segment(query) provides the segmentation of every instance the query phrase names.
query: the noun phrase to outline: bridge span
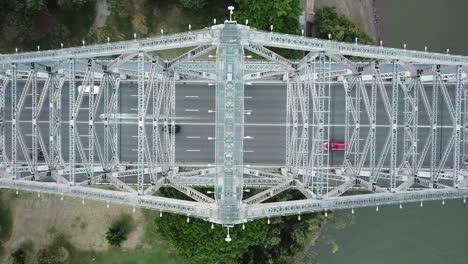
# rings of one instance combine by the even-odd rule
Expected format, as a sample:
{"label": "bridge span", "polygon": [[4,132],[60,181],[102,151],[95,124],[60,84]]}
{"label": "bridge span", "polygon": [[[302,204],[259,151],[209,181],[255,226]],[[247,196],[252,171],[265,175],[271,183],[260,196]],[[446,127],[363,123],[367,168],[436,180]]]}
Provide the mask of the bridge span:
{"label": "bridge span", "polygon": [[[337,42],[261,31],[230,21],[206,29],[152,38],[53,50],[0,55],[0,187],[42,193],[115,203],[196,217],[229,227],[256,219],[341,209],[349,209],[434,200],[461,199],[465,202],[468,195],[468,57]],[[289,189],[296,189],[304,195],[302,200],[275,202],[269,200]],[[187,196],[191,201],[155,196],[162,186],[174,188]],[[173,60],[161,60],[155,51],[177,48],[192,48]],[[270,49],[281,48],[304,51],[304,57],[297,61],[288,60]],[[325,143],[337,141],[347,144],[343,152],[327,151]],[[201,192],[197,187],[212,188],[214,196]],[[248,198],[243,192],[248,188],[256,189]],[[98,188],[103,184],[113,185],[113,190]],[[254,61],[248,53],[263,59]]]}

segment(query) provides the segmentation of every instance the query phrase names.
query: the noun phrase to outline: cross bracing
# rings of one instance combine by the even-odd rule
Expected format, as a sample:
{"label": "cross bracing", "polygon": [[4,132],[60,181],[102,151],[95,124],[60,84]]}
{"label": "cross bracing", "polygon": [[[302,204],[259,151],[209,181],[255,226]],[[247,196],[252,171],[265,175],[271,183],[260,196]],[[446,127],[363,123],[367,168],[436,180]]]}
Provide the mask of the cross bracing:
{"label": "cross bracing", "polygon": [[[468,129],[468,57],[337,42],[259,31],[231,22],[208,29],[152,38],[46,51],[0,55],[0,139],[1,187],[123,204],[180,214],[230,226],[258,218],[420,201],[465,198],[468,194]],[[280,143],[273,141],[267,143],[282,160],[273,162],[256,155],[249,142],[261,142],[266,136],[247,117],[253,115],[246,100],[256,100],[247,95],[258,83],[283,86],[283,105],[274,106],[284,109],[284,116],[270,116],[281,121],[274,124],[282,130]],[[210,127],[213,137],[208,137],[212,155],[209,162],[201,162],[179,150],[195,151],[177,130],[191,125],[179,113],[198,109],[186,109],[177,92],[182,86],[216,87],[199,96],[212,96],[214,103],[209,113],[198,113],[195,118],[210,120],[195,126]],[[272,51],[271,47],[306,51],[304,58],[297,61],[288,60]],[[161,187],[171,187],[185,194],[191,201],[154,196]],[[277,202],[268,202],[290,188],[303,193],[304,200]],[[161,60],[154,51],[190,47],[187,52],[171,60]],[[324,144],[340,140],[347,146],[343,152],[328,151]],[[264,59],[250,60],[244,58],[245,49]],[[213,190],[214,197],[200,191],[201,187]],[[96,188],[104,184],[113,186],[114,191]],[[355,190],[366,190],[368,194],[349,195]],[[363,63],[354,61],[353,56],[367,58]],[[206,60],[206,54],[216,54],[212,60]],[[248,133],[257,133],[255,139]]]}

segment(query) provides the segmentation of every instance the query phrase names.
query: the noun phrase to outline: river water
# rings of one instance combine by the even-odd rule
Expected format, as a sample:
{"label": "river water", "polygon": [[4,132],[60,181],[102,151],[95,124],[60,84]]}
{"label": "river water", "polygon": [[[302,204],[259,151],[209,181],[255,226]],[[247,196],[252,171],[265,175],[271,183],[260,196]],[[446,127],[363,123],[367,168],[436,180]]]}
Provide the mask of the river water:
{"label": "river water", "polygon": [[441,52],[446,52],[447,47],[450,49],[450,53],[464,55],[468,55],[468,0],[376,0],[377,6],[377,13],[379,18],[380,38],[384,41],[384,46],[401,47],[406,43],[408,48],[419,50],[424,50],[424,46],[428,46],[428,51]]}
{"label": "river water", "polygon": [[[446,264],[468,264],[468,203],[464,205],[462,200],[450,200],[443,206],[441,202],[428,202],[421,208],[419,203],[404,205],[403,210],[396,206],[390,206],[380,207],[379,213],[373,208],[360,209],[355,211],[353,224],[342,230],[330,230],[329,234],[334,237],[340,249],[335,254],[331,254],[331,248],[323,238],[319,243],[317,261],[322,264],[341,264],[345,263],[360,264]],[[384,42],[384,46],[401,47],[406,43],[408,48],[419,50],[424,50],[424,46],[428,46],[428,51],[445,52],[448,47],[451,54],[468,55],[468,0],[377,0],[377,12],[380,19],[380,37]]]}

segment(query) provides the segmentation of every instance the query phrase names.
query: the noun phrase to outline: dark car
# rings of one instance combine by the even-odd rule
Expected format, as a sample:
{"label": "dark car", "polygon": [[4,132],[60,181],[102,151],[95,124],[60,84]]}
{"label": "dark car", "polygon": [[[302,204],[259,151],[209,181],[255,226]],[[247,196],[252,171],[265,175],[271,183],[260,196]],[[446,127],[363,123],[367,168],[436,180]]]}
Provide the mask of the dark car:
{"label": "dark car", "polygon": [[[38,154],[37,159],[38,161],[42,161],[46,159],[45,158],[44,154],[42,150],[38,149],[37,152],[37,156]],[[33,154],[33,150],[31,149],[29,149],[29,155],[32,160]]]}
{"label": "dark car", "polygon": [[[167,126],[163,126],[163,131],[168,131],[166,132],[172,133],[173,129],[172,131],[172,125],[170,124],[166,127]],[[173,132],[174,134],[179,133],[181,128],[180,129],[180,125],[174,125],[174,132]]]}

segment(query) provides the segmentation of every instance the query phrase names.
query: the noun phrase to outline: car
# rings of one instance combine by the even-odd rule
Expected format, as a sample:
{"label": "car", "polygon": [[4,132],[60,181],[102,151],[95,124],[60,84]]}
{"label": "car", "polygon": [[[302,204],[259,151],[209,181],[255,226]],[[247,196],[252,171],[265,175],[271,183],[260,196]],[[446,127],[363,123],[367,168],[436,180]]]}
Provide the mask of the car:
{"label": "car", "polygon": [[[42,150],[38,149],[37,152],[37,159],[38,161],[42,161],[46,159],[45,158],[44,154]],[[32,160],[33,154],[33,150],[31,149],[29,149],[29,156]]]}
{"label": "car", "polygon": [[[84,93],[84,95],[89,95],[91,88],[91,86],[90,85],[84,86],[80,85],[79,87],[78,85],[78,92],[80,93]],[[100,92],[99,91],[100,87],[98,86],[93,86],[93,94],[96,95]]]}
{"label": "car", "polygon": [[[163,126],[163,131],[168,131],[166,132],[172,133],[172,126],[170,123],[167,127],[166,129],[166,126]],[[179,133],[181,129],[180,126],[181,125],[175,125],[174,128],[174,134]]]}
{"label": "car", "polygon": [[327,151],[344,151],[346,148],[346,144],[342,142],[329,141],[324,143],[324,149]]}

